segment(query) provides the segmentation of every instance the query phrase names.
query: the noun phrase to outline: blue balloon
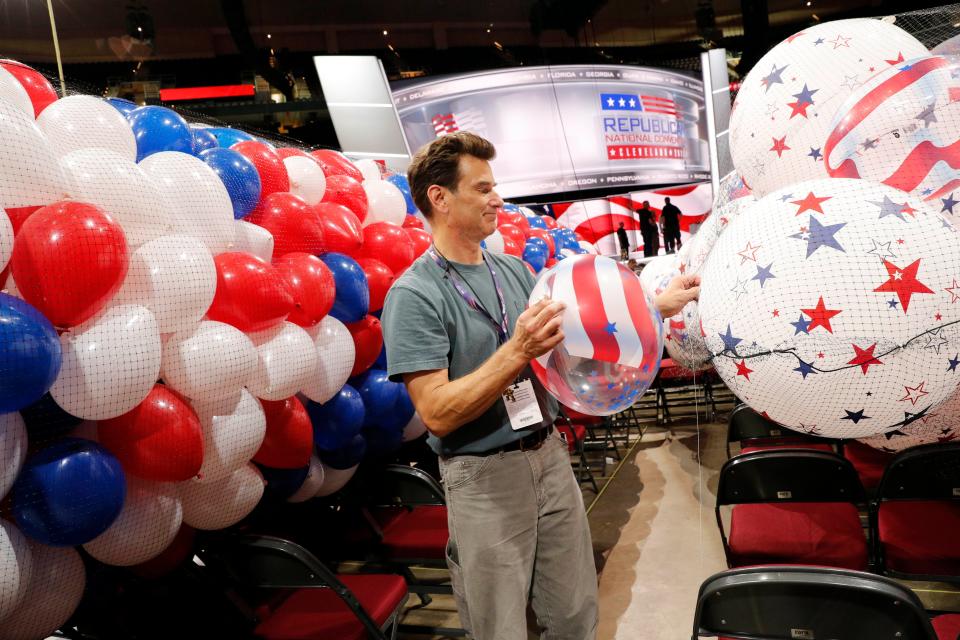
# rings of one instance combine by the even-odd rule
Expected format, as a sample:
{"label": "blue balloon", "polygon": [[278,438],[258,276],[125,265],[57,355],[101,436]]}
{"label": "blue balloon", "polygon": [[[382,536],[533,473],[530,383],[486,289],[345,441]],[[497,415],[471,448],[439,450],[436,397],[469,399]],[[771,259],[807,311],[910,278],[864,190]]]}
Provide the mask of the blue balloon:
{"label": "blue balloon", "polygon": [[523,255],[523,260],[530,264],[536,272],[542,271],[549,256],[549,248],[545,241],[541,238],[528,238],[525,244]]}
{"label": "blue balloon", "polygon": [[198,157],[214,170],[218,175],[228,191],[233,207],[234,219],[240,219],[248,215],[256,206],[260,199],[261,185],[259,174],[254,164],[239,152],[223,147],[207,149],[199,153]]}
{"label": "blue balloon", "polygon": [[334,253],[328,253],[321,256],[321,259],[331,271],[334,277],[336,292],[333,306],[330,315],[346,324],[360,321],[367,315],[369,307],[369,290],[365,274],[357,262],[344,254]]}
{"label": "blue balloon", "polygon": [[313,427],[314,442],[319,450],[333,451],[342,447],[361,431],[365,417],[365,409],[363,401],[358,391],[349,385],[345,386],[326,403],[307,402],[306,408]]}
{"label": "blue balloon", "polygon": [[394,174],[387,177],[386,180],[398,188],[404,196],[406,203],[406,214],[412,214],[416,212],[417,208],[413,198],[409,182],[406,176],[401,174]]}
{"label": "blue balloon", "polygon": [[193,154],[193,137],[187,122],[173,110],[158,106],[145,106],[134,109],[128,116],[137,144],[137,158],[138,162],[152,154],[163,151],[177,151],[189,154]]}
{"label": "blue balloon", "polygon": [[261,471],[267,483],[265,488],[268,496],[281,500],[285,500],[293,495],[302,485],[306,479],[309,472],[309,465],[300,468],[288,469],[282,469],[263,466],[258,464],[257,466]]}
{"label": "blue balloon", "polygon": [[376,460],[385,458],[392,455],[402,446],[403,430],[386,430],[377,428],[363,429],[362,435],[366,443],[366,450],[365,457]]}
{"label": "blue balloon", "polygon": [[371,369],[356,379],[356,387],[364,404],[365,411],[364,428],[376,425],[387,420],[392,413],[398,400],[402,384],[389,381],[386,370]]}
{"label": "blue balloon", "polygon": [[27,428],[31,441],[44,441],[62,436],[83,422],[83,420],[66,412],[55,402],[50,394],[46,393],[40,399],[19,411]]}
{"label": "blue balloon", "polygon": [[371,368],[387,370],[386,350],[385,346],[382,348],[380,353]]}
{"label": "blue balloon", "polygon": [[505,202],[501,208],[505,211],[512,212],[517,212],[517,213],[521,212],[520,208],[517,204],[509,203]]}
{"label": "blue balloon", "polygon": [[534,215],[527,218],[530,227],[532,228],[549,229],[540,215]]}
{"label": "blue balloon", "polygon": [[227,127],[212,127],[205,129],[215,137],[220,147],[228,148],[237,143],[244,141],[256,141],[255,137],[241,130]]}
{"label": "blue balloon", "polygon": [[331,451],[319,450],[318,453],[321,460],[324,464],[334,469],[342,470],[351,468],[359,463],[363,458],[366,452],[366,441],[362,434],[358,433],[343,446],[335,450]]}
{"label": "blue balloon", "polygon": [[566,241],[562,233],[558,228],[553,230],[549,230],[548,232],[554,241],[555,249],[555,257],[559,257],[562,249],[566,247]]}
{"label": "blue balloon", "polygon": [[219,144],[215,136],[206,129],[203,128],[191,127],[193,139],[193,154],[198,155],[203,151],[218,147]]}
{"label": "blue balloon", "polygon": [[401,385],[400,392],[396,401],[390,414],[381,421],[379,426],[383,430],[398,432],[402,435],[403,430],[412,418],[415,412],[415,408],[406,390],[405,386]]}
{"label": "blue balloon", "polygon": [[37,401],[50,389],[60,371],[62,354],[60,342],[55,328],[41,312],[25,301],[4,293],[0,293],[0,371],[2,375],[0,386],[0,414],[16,411]]}
{"label": "blue balloon", "polygon": [[132,101],[116,97],[110,97],[105,100],[123,114],[126,118],[133,110],[138,109],[138,105]]}
{"label": "blue balloon", "polygon": [[126,492],[125,476],[118,460],[104,448],[92,441],[76,438],[66,438],[42,450],[27,460],[12,490],[14,518],[23,532],[43,544],[54,546],[74,546],[88,542],[105,531],[119,515],[124,503]]}

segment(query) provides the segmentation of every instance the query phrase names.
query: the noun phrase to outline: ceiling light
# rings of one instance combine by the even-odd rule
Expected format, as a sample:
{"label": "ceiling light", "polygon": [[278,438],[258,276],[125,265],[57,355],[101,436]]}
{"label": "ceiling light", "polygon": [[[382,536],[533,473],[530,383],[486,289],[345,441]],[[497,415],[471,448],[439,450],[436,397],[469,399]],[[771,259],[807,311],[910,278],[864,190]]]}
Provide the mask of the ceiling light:
{"label": "ceiling light", "polygon": [[382,32],[382,35],[387,36],[388,34],[388,30],[384,29]]}
{"label": "ceiling light", "polygon": [[486,29],[486,33],[489,33],[487,34],[491,33],[491,29],[487,28],[489,29]]}
{"label": "ceiling light", "polygon": [[272,37],[273,36],[269,33],[267,33],[266,36],[267,39],[271,39]]}

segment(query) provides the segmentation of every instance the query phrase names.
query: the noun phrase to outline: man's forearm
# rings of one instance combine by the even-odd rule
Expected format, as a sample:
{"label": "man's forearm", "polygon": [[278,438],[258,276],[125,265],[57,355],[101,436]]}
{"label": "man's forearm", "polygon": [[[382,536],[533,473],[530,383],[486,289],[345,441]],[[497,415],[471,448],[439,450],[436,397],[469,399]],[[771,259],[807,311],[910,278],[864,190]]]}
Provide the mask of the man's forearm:
{"label": "man's forearm", "polygon": [[529,362],[510,342],[499,348],[493,355],[474,371],[463,377],[440,385],[429,393],[430,401],[429,414],[425,417],[421,415],[431,432],[438,437],[443,437],[464,425],[478,418],[500,398],[504,389],[512,383]]}

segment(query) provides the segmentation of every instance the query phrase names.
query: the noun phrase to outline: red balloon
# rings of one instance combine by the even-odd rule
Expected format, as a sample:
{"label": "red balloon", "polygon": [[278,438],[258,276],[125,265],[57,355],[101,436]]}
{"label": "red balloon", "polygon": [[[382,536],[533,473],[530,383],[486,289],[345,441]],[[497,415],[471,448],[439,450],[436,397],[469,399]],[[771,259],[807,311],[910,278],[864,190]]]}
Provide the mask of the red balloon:
{"label": "red balloon", "polygon": [[9,265],[2,270],[0,270],[0,290],[4,289],[6,285],[7,278],[9,273]]}
{"label": "red balloon", "polygon": [[365,318],[355,323],[351,323],[346,325],[354,340],[356,354],[351,376],[356,376],[368,370],[376,360],[382,350],[383,340],[381,322],[374,316],[368,314]]}
{"label": "red balloon", "polygon": [[35,212],[41,208],[41,206],[27,206],[29,207],[7,208],[5,210],[11,222],[15,235],[18,234],[20,229],[25,221]]}
{"label": "red balloon", "polygon": [[353,163],[341,153],[330,149],[318,149],[309,153],[316,159],[320,165],[326,178],[328,179],[334,176],[346,176],[358,182],[362,182],[363,178],[362,174]]}
{"label": "red balloon", "polygon": [[160,384],[156,384],[145,399],[132,410],[118,417],[98,422],[98,441],[118,458],[126,472],[144,479],[165,482],[176,482],[188,480],[197,475],[203,462],[203,436],[200,421],[192,408],[179,394]]}
{"label": "red balloon", "polygon": [[319,254],[324,251],[324,228],[316,210],[299,197],[290,193],[272,193],[263,199],[247,218],[249,222],[256,224],[270,231],[274,239],[273,259],[292,252]]}
{"label": "red balloon", "polygon": [[252,460],[269,467],[286,469],[303,467],[309,464],[313,449],[313,430],[309,415],[299,399],[295,396],[283,400],[277,401],[260,400],[266,416],[266,431],[263,443]]}
{"label": "red balloon", "polygon": [[261,181],[261,201],[272,193],[281,192],[288,192],[290,188],[288,173],[282,159],[274,149],[265,143],[257,141],[243,141],[233,145],[231,149],[236,151],[252,162],[256,169]]}
{"label": "red balloon", "polygon": [[359,219],[348,207],[330,202],[322,202],[314,206],[324,232],[324,252],[332,252],[353,255],[360,250],[363,243],[363,228]]}
{"label": "red balloon", "polygon": [[387,292],[395,280],[394,274],[392,270],[379,260],[368,258],[361,258],[356,261],[363,270],[367,280],[369,291],[369,310],[371,313],[382,309]]}
{"label": "red balloon", "polygon": [[361,222],[366,219],[368,208],[366,193],[362,186],[361,182],[346,175],[334,175],[327,177],[326,188],[321,202],[343,205],[352,211]]}
{"label": "red balloon", "polygon": [[546,262],[544,268],[548,269],[556,265],[558,261],[555,257],[550,257]]}
{"label": "red balloon", "polygon": [[510,237],[515,243],[521,246],[525,244],[526,237],[523,231],[517,226],[510,224],[503,224],[498,227],[498,229],[504,238]]}
{"label": "red balloon", "polygon": [[576,241],[578,242],[585,241],[585,237],[580,234],[581,233],[576,232],[574,233]]}
{"label": "red balloon", "polygon": [[306,328],[314,326],[322,320],[329,312],[334,302],[336,289],[332,272],[318,257],[305,253],[288,253],[275,261],[274,265],[286,283],[289,290],[293,297],[295,307],[288,317],[288,321]]}
{"label": "red balloon", "polygon": [[560,228],[555,218],[549,215],[542,215],[541,218],[549,230],[550,229],[555,229]]}
{"label": "red balloon", "polygon": [[277,154],[282,160],[292,156],[313,157],[309,155],[309,154],[302,150],[294,147],[279,147],[275,150]]}
{"label": "red balloon", "polygon": [[548,247],[548,255],[551,256],[555,255],[555,244],[553,238],[547,229],[531,228],[527,238],[534,238],[534,237],[543,239],[546,243]]}
{"label": "red balloon", "polygon": [[517,242],[512,238],[508,236],[503,236],[504,246],[504,253],[516,257],[521,257],[523,252],[524,245]]}
{"label": "red balloon", "polygon": [[148,561],[130,567],[133,573],[145,579],[156,579],[166,576],[179,567],[189,558],[193,556],[196,530],[188,525],[183,523],[170,545],[157,556]]}
{"label": "red balloon", "polygon": [[35,118],[51,103],[58,99],[58,94],[51,84],[44,76],[34,69],[17,61],[5,59],[0,61],[0,65],[17,79],[26,91],[33,105]]}
{"label": "red balloon", "polygon": [[519,212],[504,211],[501,208],[498,212],[498,226],[509,224],[517,227],[524,233],[525,237],[529,237],[530,226],[526,216]]}
{"label": "red balloon", "polygon": [[363,246],[352,256],[356,258],[366,257],[379,260],[385,264],[395,273],[408,267],[414,261],[414,243],[402,227],[388,222],[378,222],[369,225],[363,229]]}
{"label": "red balloon", "polygon": [[24,221],[15,240],[10,263],[11,273],[23,298],[38,309],[57,327],[72,327],[90,318],[103,308],[121,287],[129,265],[128,247],[121,226],[96,206],[72,201],[63,201],[41,208]]}
{"label": "red balloon", "polygon": [[401,225],[405,228],[414,228],[421,229],[425,230],[425,226],[423,221],[416,215],[409,214],[405,216],[404,223]]}
{"label": "red balloon", "polygon": [[414,259],[418,258],[421,255],[430,247],[433,241],[432,235],[421,229],[413,228],[405,228],[406,233],[411,240],[414,246]]}
{"label": "red balloon", "polygon": [[217,286],[214,299],[207,313],[208,319],[227,323],[245,332],[254,332],[266,330],[281,324],[294,309],[294,299],[284,279],[275,267],[256,256],[241,252],[226,252],[214,257],[217,273]]}

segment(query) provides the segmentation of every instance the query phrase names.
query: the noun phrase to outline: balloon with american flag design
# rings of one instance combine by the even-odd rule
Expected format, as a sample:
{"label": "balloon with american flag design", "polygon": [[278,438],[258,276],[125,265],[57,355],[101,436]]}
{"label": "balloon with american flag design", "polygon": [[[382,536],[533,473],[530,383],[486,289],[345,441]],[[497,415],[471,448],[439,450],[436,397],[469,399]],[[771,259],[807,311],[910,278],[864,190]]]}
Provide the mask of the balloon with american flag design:
{"label": "balloon with american flag design", "polygon": [[870,77],[888,67],[901,64],[908,59],[929,54],[927,49],[910,34],[889,22],[873,19],[850,19],[822,23],[798,32],[777,45],[761,58],[744,80],[734,103],[729,126],[730,150],[734,165],[746,184],[758,198],[780,188],[805,180],[828,176],[824,164],[824,148],[833,116],[846,99]]}
{"label": "balloon with american flag design", "polygon": [[960,373],[954,365],[960,345],[950,330],[960,319],[960,244],[954,225],[916,197],[879,183],[849,179],[821,179],[801,183],[773,192],[739,215],[717,240],[701,272],[700,316],[715,368],[733,392],[756,411],[789,428],[826,437],[861,438],[902,429],[927,417],[957,389]]}
{"label": "balloon with american flag design", "polygon": [[642,287],[646,295],[653,299],[663,291],[674,277],[679,274],[679,260],[677,254],[667,254],[655,257],[644,266],[639,276]]}
{"label": "balloon with american flag design", "polygon": [[888,67],[860,86],[838,110],[824,148],[824,164],[831,177],[861,178],[881,182],[919,196],[945,213],[960,216],[960,171],[960,58],[952,56],[925,56]]}
{"label": "balloon with american flag design", "polygon": [[576,255],[563,260],[542,275],[530,296],[530,305],[546,297],[567,304],[562,319],[564,341],[555,349],[531,362],[533,370],[545,388],[567,407],[589,415],[611,415],[631,406],[648,388],[656,376],[663,346],[662,322],[651,298],[645,294],[636,275],[626,267],[609,258],[591,255]]}

